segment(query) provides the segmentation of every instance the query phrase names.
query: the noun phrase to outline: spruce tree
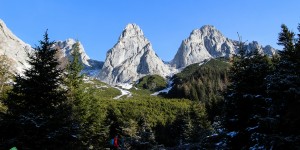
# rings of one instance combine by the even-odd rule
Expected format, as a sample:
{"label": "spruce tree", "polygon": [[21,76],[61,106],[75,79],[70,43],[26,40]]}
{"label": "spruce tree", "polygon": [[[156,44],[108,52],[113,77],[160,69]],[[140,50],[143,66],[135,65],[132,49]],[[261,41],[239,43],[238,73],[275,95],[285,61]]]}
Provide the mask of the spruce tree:
{"label": "spruce tree", "polygon": [[[248,130],[252,127],[256,127],[260,124],[258,118],[262,117],[266,114],[267,110],[265,108],[267,104],[266,103],[264,98],[266,95],[265,91],[266,85],[264,80],[267,75],[271,72],[271,66],[270,59],[266,56],[260,55],[257,51],[252,54],[242,54],[234,58],[234,62],[230,70],[230,75],[229,77],[231,84],[226,92],[225,97],[225,114],[223,122],[224,126],[227,131],[228,144],[229,148],[235,149],[239,149],[248,148],[249,144],[251,140],[251,134],[256,131],[252,130]],[[243,44],[240,44],[239,49],[244,52],[245,48]]]}
{"label": "spruce tree", "polygon": [[61,149],[68,148],[73,139],[72,138],[70,129],[71,121],[70,123],[71,108],[65,95],[65,90],[63,89],[62,70],[58,69],[59,62],[55,57],[57,50],[52,48],[54,42],[50,42],[47,31],[44,33],[44,39],[39,42],[40,45],[36,47],[34,52],[32,54],[28,54],[29,58],[28,62],[31,66],[30,68],[25,70],[23,75],[18,75],[17,77],[11,93],[9,93],[8,98],[4,103],[8,106],[6,123],[8,123],[6,136],[7,142],[13,141],[13,144],[18,147],[25,149]]}
{"label": "spruce tree", "polygon": [[[281,25],[281,31],[278,38],[278,44],[283,46],[283,50],[278,54],[280,55],[278,63],[275,66],[275,71],[266,78],[266,82],[268,83],[267,91],[270,97],[271,105],[270,110],[270,115],[269,117],[275,120],[270,124],[272,133],[274,136],[269,137],[273,144],[271,146],[275,148],[287,148],[294,149],[299,148],[300,139],[300,132],[299,128],[300,124],[299,110],[300,104],[300,48],[299,44],[300,42],[300,34],[298,34],[298,38],[296,38],[294,33],[288,29],[286,25]],[[298,26],[299,31],[300,33],[300,26]],[[290,138],[294,140],[286,140]]]}
{"label": "spruce tree", "polygon": [[83,66],[80,60],[81,55],[79,47],[79,42],[77,41],[72,47],[72,52],[71,56],[72,56],[70,61],[68,65],[67,64],[66,72],[67,70],[66,79],[66,84],[67,84],[69,88],[75,88],[73,89],[68,90],[71,91],[79,87],[83,82],[83,75],[80,74],[83,68]]}
{"label": "spruce tree", "polygon": [[83,75],[81,72],[84,66],[83,65],[81,59],[80,47],[80,43],[77,41],[72,47],[72,51],[71,55],[70,60],[66,68],[65,82],[67,86],[67,97],[72,105],[72,116],[74,131],[78,140],[77,147],[79,149],[86,149],[92,147],[96,149],[100,149],[103,145],[99,143],[104,137],[100,137],[100,131],[103,126],[99,121],[99,116],[101,113],[99,109],[99,105],[93,97],[88,94],[93,93],[93,91],[86,91],[86,87],[83,81]]}
{"label": "spruce tree", "polygon": [[86,134],[90,133],[87,130],[89,129],[86,124],[88,122],[87,118],[88,118],[90,114],[88,114],[89,110],[89,101],[85,92],[84,93],[83,80],[83,76],[81,73],[83,66],[80,59],[81,55],[79,47],[79,42],[77,41],[72,47],[72,51],[69,63],[67,65],[66,69],[65,82],[67,86],[67,97],[72,104],[72,117],[73,123],[76,128],[76,136],[80,142],[81,143],[77,143],[77,147],[86,148],[88,147],[88,138]]}
{"label": "spruce tree", "polygon": [[295,53],[294,39],[295,33],[289,30],[285,24],[282,24],[281,27],[282,31],[279,33],[278,42],[277,44],[283,46],[283,51],[279,51],[280,55],[283,59],[289,59],[289,57],[293,57],[293,53]]}

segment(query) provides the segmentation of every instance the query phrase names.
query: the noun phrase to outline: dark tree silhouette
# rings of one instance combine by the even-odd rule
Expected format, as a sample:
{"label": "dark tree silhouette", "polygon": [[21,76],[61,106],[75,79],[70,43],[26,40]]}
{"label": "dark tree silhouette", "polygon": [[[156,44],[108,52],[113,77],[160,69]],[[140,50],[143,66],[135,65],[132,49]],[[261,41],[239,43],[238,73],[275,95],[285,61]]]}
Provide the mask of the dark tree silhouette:
{"label": "dark tree silhouette", "polygon": [[34,52],[32,54],[28,54],[29,58],[28,63],[32,66],[28,69],[26,69],[23,75],[18,75],[17,77],[11,93],[9,93],[8,98],[5,102],[8,108],[7,113],[7,118],[5,119],[6,125],[3,126],[7,128],[5,135],[5,144],[11,144],[24,149],[55,149],[58,147],[63,149],[71,147],[73,140],[71,133],[71,121],[70,117],[71,113],[71,108],[66,97],[65,90],[63,89],[62,70],[58,69],[59,62],[55,57],[57,50],[52,48],[54,42],[49,41],[48,33],[46,32],[43,40],[39,41],[40,45],[36,47]]}

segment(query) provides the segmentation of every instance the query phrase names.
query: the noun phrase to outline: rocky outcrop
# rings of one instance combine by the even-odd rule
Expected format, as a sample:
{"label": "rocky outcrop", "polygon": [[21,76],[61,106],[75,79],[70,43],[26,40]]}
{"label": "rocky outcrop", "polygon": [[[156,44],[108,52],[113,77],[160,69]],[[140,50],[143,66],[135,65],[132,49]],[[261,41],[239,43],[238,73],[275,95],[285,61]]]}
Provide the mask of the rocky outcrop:
{"label": "rocky outcrop", "polygon": [[[34,51],[29,44],[27,44],[21,40],[10,31],[2,20],[0,20],[0,55],[6,55],[10,62],[11,66],[10,68],[13,73],[18,73],[18,74],[22,73],[23,70],[30,67],[28,63],[27,64],[28,57],[27,53],[31,53]],[[82,44],[79,41],[79,48],[81,55],[81,62],[83,63],[84,67],[83,73],[88,75],[91,76],[97,76],[99,73],[103,65],[103,62],[98,61],[90,59],[88,55],[86,53],[84,49]],[[72,60],[71,52],[72,54],[72,48],[76,41],[72,39],[68,39],[64,41],[59,41],[54,44],[54,47],[59,49],[58,54],[57,52],[57,57],[61,63],[61,68],[64,68],[69,61],[71,58]]]}
{"label": "rocky outcrop", "polygon": [[110,84],[125,83],[129,83],[137,80],[142,77],[146,75],[153,74],[157,74],[162,76],[166,76],[170,72],[169,67],[165,64],[163,62],[155,53],[148,39],[146,39],[140,27],[135,24],[128,24],[120,36],[118,42],[107,52],[107,56],[102,69],[99,76],[100,80]]}
{"label": "rocky outcrop", "polygon": [[277,50],[272,47],[269,45],[268,45],[264,47],[261,45],[256,41],[253,41],[251,42],[246,45],[247,49],[247,53],[249,53],[253,52],[257,50],[258,52],[258,53],[270,56],[275,55],[277,52]]}
{"label": "rocky outcrop", "polygon": [[[171,62],[171,66],[178,68],[182,68],[194,63],[199,63],[206,59],[221,57],[230,57],[234,54],[237,54],[237,50],[238,48],[237,43],[239,42],[227,38],[219,31],[213,26],[207,25],[192,31],[190,35],[187,39],[183,40],[174,58]],[[260,45],[255,41],[245,45],[248,53],[252,52],[257,49],[261,54],[272,55],[276,54],[276,50],[270,46],[264,47]]]}
{"label": "rocky outcrop", "polygon": [[32,52],[32,47],[21,40],[10,31],[7,27],[5,23],[1,20],[0,21],[0,55],[6,55],[8,59],[9,59],[11,63],[11,67],[10,68],[13,73],[22,73],[22,72],[24,69],[29,67],[29,65],[27,62],[28,57],[27,54]]}
{"label": "rocky outcrop", "polygon": [[[70,38],[64,41],[57,41],[54,45],[54,47],[58,49],[57,57],[61,63],[61,68],[65,68],[68,62],[73,59],[72,57],[73,47],[74,45],[77,41],[73,39]],[[98,61],[90,59],[90,58],[86,53],[82,44],[78,40],[79,44],[79,51],[81,54],[81,58],[80,60],[84,67],[83,71],[81,72],[89,76],[96,77],[99,73],[103,65],[103,62]]]}
{"label": "rocky outcrop", "polygon": [[[58,55],[59,59],[65,58],[69,59],[73,59],[72,57],[73,47],[76,42],[78,42],[73,39],[70,38],[64,41],[58,41],[54,44],[55,48],[58,48],[60,54]],[[80,60],[84,65],[89,66],[90,66],[89,62],[87,61],[90,59],[88,55],[86,53],[82,44],[78,41],[79,43],[79,53],[81,53],[81,58]]]}

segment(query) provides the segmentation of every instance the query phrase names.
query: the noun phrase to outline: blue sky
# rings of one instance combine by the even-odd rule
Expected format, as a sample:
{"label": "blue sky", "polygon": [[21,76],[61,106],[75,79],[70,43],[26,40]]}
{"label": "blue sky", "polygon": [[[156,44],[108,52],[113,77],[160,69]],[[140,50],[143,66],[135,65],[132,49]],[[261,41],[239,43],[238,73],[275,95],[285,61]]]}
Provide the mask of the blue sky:
{"label": "blue sky", "polygon": [[105,60],[107,50],[113,47],[122,31],[128,23],[135,23],[139,25],[151,43],[158,56],[167,61],[171,60],[177,51],[183,39],[187,38],[192,30],[208,24],[213,25],[227,37],[233,39],[238,39],[237,32],[243,37],[243,40],[251,41],[255,40],[264,45],[268,44],[274,47],[279,48],[276,43],[281,24],[285,23],[292,31],[297,32],[297,26],[300,21],[300,0],[83,0],[1,0],[0,17],[13,32],[20,38],[31,45],[37,45],[46,29],[49,29],[49,35],[52,40],[64,40],[68,38],[78,39],[83,45],[87,53],[91,58],[99,60]]}

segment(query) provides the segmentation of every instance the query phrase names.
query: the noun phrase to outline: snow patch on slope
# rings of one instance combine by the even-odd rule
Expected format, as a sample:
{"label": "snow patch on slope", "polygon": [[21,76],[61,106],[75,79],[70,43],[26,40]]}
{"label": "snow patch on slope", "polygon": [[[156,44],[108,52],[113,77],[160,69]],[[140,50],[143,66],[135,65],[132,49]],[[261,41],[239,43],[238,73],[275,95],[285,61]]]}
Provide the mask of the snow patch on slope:
{"label": "snow patch on slope", "polygon": [[161,90],[150,95],[152,96],[156,96],[160,94],[161,93],[168,93],[172,88],[174,82],[172,81],[174,80],[169,80],[168,83],[167,88]]}
{"label": "snow patch on slope", "polygon": [[115,97],[112,99],[119,99],[124,96],[131,97],[132,95],[133,94],[129,91],[116,86],[113,87],[121,91],[121,95]]}

